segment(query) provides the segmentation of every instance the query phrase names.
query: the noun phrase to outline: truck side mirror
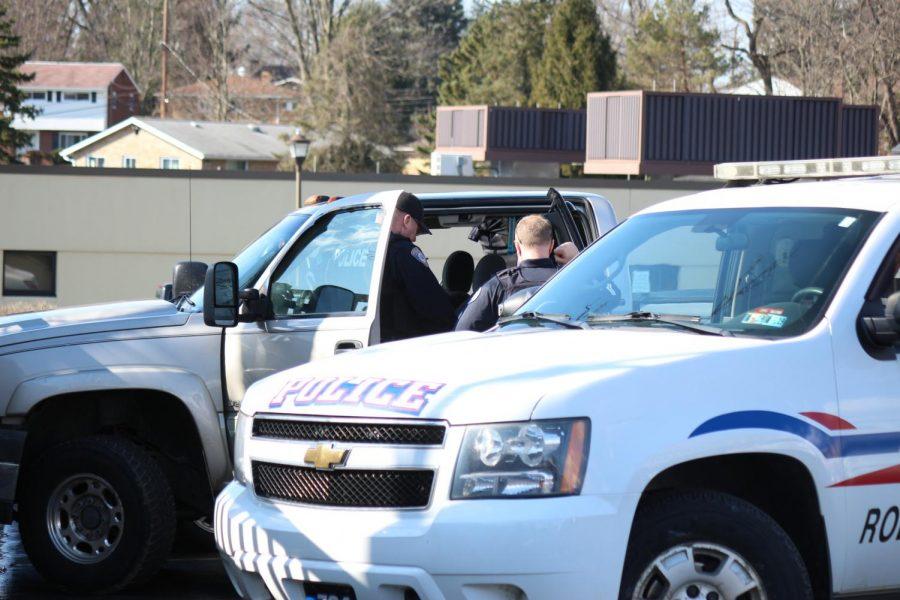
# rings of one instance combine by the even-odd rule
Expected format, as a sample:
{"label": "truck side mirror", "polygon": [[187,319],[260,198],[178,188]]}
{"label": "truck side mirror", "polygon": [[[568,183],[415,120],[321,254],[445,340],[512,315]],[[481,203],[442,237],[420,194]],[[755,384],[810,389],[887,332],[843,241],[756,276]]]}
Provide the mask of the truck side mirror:
{"label": "truck side mirror", "polygon": [[184,295],[190,296],[195,292],[204,284],[204,280],[207,270],[207,266],[204,262],[188,261],[182,261],[175,264],[173,271],[172,286],[172,298],[179,298]]}
{"label": "truck side mirror", "polygon": [[511,316],[535,294],[539,286],[533,287],[518,291],[510,296],[499,305],[499,317],[502,318]]}
{"label": "truck side mirror", "polygon": [[900,343],[900,292],[896,292],[887,298],[884,317],[862,317],[862,324],[870,340],[877,345],[888,347]]}
{"label": "truck side mirror", "polygon": [[238,267],[232,262],[218,262],[206,271],[203,304],[203,311],[204,323],[209,326],[218,327],[234,327],[238,321],[239,294],[238,289]]}

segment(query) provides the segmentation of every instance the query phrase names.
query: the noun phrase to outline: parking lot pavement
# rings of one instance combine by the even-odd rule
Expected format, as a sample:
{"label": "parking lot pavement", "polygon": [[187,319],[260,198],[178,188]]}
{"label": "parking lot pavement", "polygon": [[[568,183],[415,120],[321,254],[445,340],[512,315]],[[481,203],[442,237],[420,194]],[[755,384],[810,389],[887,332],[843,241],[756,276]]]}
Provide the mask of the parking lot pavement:
{"label": "parking lot pavement", "polygon": [[[199,543],[192,537],[180,536],[176,543],[174,554],[164,567],[146,586],[103,597],[111,600],[140,599],[146,600],[178,598],[182,600],[232,599],[237,597],[232,588],[221,564],[210,543]],[[42,600],[71,598],[43,580],[33,567],[24,553],[16,526],[0,526],[0,599],[27,599]]]}

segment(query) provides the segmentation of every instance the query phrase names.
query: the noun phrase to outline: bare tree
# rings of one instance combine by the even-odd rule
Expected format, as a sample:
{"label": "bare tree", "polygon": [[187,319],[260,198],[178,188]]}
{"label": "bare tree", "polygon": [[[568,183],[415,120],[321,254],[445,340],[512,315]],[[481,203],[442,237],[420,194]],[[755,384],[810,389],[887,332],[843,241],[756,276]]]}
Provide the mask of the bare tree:
{"label": "bare tree", "polygon": [[[746,47],[735,45],[722,44],[725,48],[746,56],[750,61],[762,80],[766,95],[773,95],[773,70],[769,53],[762,51],[760,47],[760,33],[766,22],[764,11],[755,11],[752,25],[748,20],[738,16],[733,7],[731,0],[724,0],[725,7],[730,17],[742,28],[747,41]],[[779,51],[774,54],[778,56],[783,53]]]}
{"label": "bare tree", "polygon": [[261,32],[262,36],[270,38],[270,43],[290,54],[293,58],[300,77],[305,80],[310,77],[316,57],[328,43],[333,40],[343,18],[351,4],[351,0],[248,0],[248,5],[267,26]]}
{"label": "bare tree", "polygon": [[35,60],[68,60],[74,51],[74,43],[77,32],[76,23],[72,17],[76,6],[72,0],[55,0],[51,2],[36,2],[32,0],[0,0],[0,6],[6,6],[9,16],[13,18],[17,35],[21,38],[21,48]]}

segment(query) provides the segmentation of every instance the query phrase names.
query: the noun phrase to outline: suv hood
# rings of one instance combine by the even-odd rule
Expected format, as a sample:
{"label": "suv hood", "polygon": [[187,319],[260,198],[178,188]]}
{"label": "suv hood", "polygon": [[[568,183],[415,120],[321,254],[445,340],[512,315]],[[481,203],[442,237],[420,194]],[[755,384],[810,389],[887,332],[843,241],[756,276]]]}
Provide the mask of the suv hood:
{"label": "suv hood", "polygon": [[52,338],[153,327],[161,327],[183,325],[189,317],[188,313],[179,312],[172,303],[161,300],[149,300],[86,306],[23,314],[0,318],[0,347]]}
{"label": "suv hood", "polygon": [[382,345],[305,365],[262,379],[249,389],[240,409],[246,414],[269,413],[359,417],[444,419],[454,424],[500,421],[528,420],[543,397],[562,397],[582,387],[630,375],[639,367],[671,365],[726,350],[733,351],[764,345],[765,341],[748,338],[727,338],[669,331],[660,328],[636,329],[623,327],[591,330],[552,330],[540,328],[522,331],[481,334],[460,332]]}

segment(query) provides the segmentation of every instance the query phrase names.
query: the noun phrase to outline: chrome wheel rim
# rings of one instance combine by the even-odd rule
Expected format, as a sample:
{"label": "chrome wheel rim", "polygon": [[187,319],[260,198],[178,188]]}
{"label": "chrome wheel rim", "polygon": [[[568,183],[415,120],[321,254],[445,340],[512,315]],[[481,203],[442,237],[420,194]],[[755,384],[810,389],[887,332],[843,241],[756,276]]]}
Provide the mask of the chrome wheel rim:
{"label": "chrome wheel rim", "polygon": [[69,560],[81,564],[93,564],[102,561],[114,551],[121,539],[124,522],[124,511],[120,498],[112,486],[103,478],[93,474],[77,474],[59,484],[49,498],[46,519],[49,536],[56,549]]}
{"label": "chrome wheel rim", "polygon": [[745,559],[733,550],[711,543],[699,542],[675,546],[658,555],[643,572],[634,591],[633,600],[767,600],[761,578]]}

